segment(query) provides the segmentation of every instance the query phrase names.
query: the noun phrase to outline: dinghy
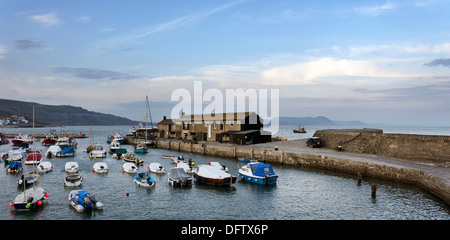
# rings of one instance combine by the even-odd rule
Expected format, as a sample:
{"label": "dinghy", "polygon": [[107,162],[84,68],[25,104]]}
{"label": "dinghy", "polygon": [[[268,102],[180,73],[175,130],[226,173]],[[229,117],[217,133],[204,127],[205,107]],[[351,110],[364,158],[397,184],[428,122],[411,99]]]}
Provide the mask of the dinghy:
{"label": "dinghy", "polygon": [[10,204],[10,206],[15,208],[17,210],[31,210],[43,205],[44,201],[49,195],[43,188],[36,186],[35,187],[28,189],[17,195],[15,199]]}
{"label": "dinghy", "polygon": [[136,164],[137,166],[139,165],[143,165],[143,163],[144,161],[136,157],[136,154],[132,153],[127,153],[123,156],[123,160],[127,162],[131,162]]}
{"label": "dinghy", "polygon": [[35,165],[39,164],[43,157],[39,151],[31,151],[27,157],[24,164],[28,165],[37,164]]}
{"label": "dinghy", "polygon": [[69,147],[66,147],[61,150],[62,151],[57,152],[56,157],[73,157],[75,154],[75,150],[73,148]]}
{"label": "dinghy", "polygon": [[73,174],[66,176],[66,178],[64,180],[64,185],[68,187],[73,187],[80,186],[82,184],[82,180],[83,180],[82,176],[78,174]]}
{"label": "dinghy", "polygon": [[147,172],[141,172],[137,173],[135,178],[134,181],[138,186],[147,187],[152,187],[156,185],[156,182],[152,179],[151,175]]}
{"label": "dinghy", "polygon": [[93,172],[100,173],[108,173],[109,171],[109,169],[106,163],[102,162],[96,162],[93,167],[92,170]]}
{"label": "dinghy", "polygon": [[122,172],[131,173],[137,173],[139,170],[137,166],[133,163],[129,162],[125,162],[123,165],[122,170]]}
{"label": "dinghy", "polygon": [[70,205],[78,212],[97,210],[102,210],[103,208],[103,204],[95,199],[95,197],[91,195],[84,190],[73,190],[69,193],[68,200]]}
{"label": "dinghy", "polygon": [[38,172],[39,173],[45,173],[50,171],[53,170],[53,167],[51,162],[47,161],[43,161],[37,166]]}
{"label": "dinghy", "polygon": [[159,163],[150,163],[148,169],[149,173],[150,172],[161,174],[165,174],[165,168]]}
{"label": "dinghy", "polygon": [[20,178],[17,181],[18,185],[21,186],[26,185],[30,185],[36,183],[38,180],[38,173],[35,171],[25,174],[22,174]]}
{"label": "dinghy", "polygon": [[56,157],[56,154],[62,150],[60,146],[55,145],[51,145],[48,149],[45,155],[47,159],[48,158]]}
{"label": "dinghy", "polygon": [[262,184],[276,184],[278,176],[274,173],[273,168],[268,164],[257,162],[255,163],[249,163],[241,167],[238,171],[240,178],[245,181],[253,183]]}
{"label": "dinghy", "polygon": [[79,166],[77,162],[66,162],[65,167],[65,171],[69,173],[74,173],[78,172],[79,168]]}
{"label": "dinghy", "polygon": [[10,173],[16,173],[21,172],[23,171],[23,167],[21,162],[10,162],[7,168],[6,169],[7,172]]}

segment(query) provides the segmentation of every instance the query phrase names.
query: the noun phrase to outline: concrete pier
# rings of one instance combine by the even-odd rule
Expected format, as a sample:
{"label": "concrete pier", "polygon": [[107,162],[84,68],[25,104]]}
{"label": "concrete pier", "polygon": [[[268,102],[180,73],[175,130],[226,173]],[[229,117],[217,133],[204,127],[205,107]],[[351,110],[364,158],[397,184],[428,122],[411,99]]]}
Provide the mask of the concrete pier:
{"label": "concrete pier", "polygon": [[305,139],[286,141],[281,141],[250,145],[221,144],[216,142],[199,142],[198,144],[186,143],[175,140],[160,139],[156,141],[156,148],[215,156],[219,156],[233,158],[252,158],[262,162],[283,164],[295,166],[305,166],[355,174],[355,179],[359,175],[365,176],[402,182],[416,185],[426,190],[439,197],[450,205],[450,162],[437,162],[431,163],[426,161],[414,160],[407,160],[381,156],[376,155],[337,151],[324,148],[310,148],[306,146]]}

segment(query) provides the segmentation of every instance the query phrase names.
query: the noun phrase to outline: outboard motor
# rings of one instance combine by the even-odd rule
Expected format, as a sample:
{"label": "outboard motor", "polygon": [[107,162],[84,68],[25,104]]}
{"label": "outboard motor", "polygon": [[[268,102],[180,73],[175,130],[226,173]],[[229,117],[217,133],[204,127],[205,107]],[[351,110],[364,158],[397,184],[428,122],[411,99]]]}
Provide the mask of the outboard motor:
{"label": "outboard motor", "polygon": [[91,206],[93,205],[90,198],[87,196],[83,198],[84,206],[86,210],[92,210],[93,207]]}

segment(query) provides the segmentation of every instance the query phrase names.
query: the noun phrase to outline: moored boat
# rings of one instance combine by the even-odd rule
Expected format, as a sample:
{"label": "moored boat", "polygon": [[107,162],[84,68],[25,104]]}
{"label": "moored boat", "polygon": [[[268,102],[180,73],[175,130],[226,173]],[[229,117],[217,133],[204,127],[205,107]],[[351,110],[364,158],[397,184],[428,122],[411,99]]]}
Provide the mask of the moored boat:
{"label": "moored boat", "polygon": [[53,170],[53,166],[51,162],[47,161],[41,161],[37,167],[39,173],[43,173]]}
{"label": "moored boat", "polygon": [[41,143],[43,146],[48,146],[55,145],[57,142],[57,138],[54,134],[50,133],[51,134],[47,134],[43,140],[42,139]]}
{"label": "moored boat", "polygon": [[21,162],[15,162],[13,161],[12,163],[11,161],[6,169],[7,172],[10,173],[18,173],[23,171],[23,167]]}
{"label": "moored boat", "polygon": [[117,132],[114,136],[108,138],[107,143],[109,144],[113,142],[114,141],[121,143],[119,144],[124,144],[124,137],[119,133],[121,132]]}
{"label": "moored boat", "polygon": [[106,150],[104,150],[103,146],[100,144],[96,144],[92,147],[94,148],[89,152],[89,158],[105,158],[107,154]]}
{"label": "moored boat", "polygon": [[97,210],[102,210],[103,208],[103,204],[95,199],[95,197],[84,190],[73,190],[69,193],[68,200],[70,205],[78,212]]}
{"label": "moored boat", "polygon": [[35,209],[40,206],[43,205],[44,201],[49,195],[43,188],[35,186],[35,187],[25,190],[21,193],[16,196],[14,200],[10,204],[10,206],[15,208],[17,210],[30,210]]}
{"label": "moored boat", "polygon": [[232,175],[214,166],[206,165],[199,165],[194,171],[194,178],[198,183],[216,186],[226,186],[233,185],[231,184],[236,182],[236,176],[232,176]]}
{"label": "moored boat", "polygon": [[40,152],[41,151],[31,151],[27,157],[24,163],[25,164],[27,165],[38,164],[40,163],[43,157]]}
{"label": "moored boat", "polygon": [[192,177],[189,175],[185,173],[184,169],[180,168],[171,168],[168,175],[168,183],[172,185],[173,186],[183,187],[184,186],[191,186],[192,184]]}
{"label": "moored boat", "polygon": [[230,171],[229,170],[226,166],[222,165],[218,162],[208,162],[208,165],[214,166],[226,172]]}
{"label": "moored boat", "polygon": [[129,162],[135,163],[137,166],[142,165],[144,161],[136,157],[136,154],[132,153],[127,153],[122,157],[124,161]]}
{"label": "moored boat", "polygon": [[64,185],[67,187],[73,187],[80,186],[82,184],[82,180],[83,180],[82,176],[78,174],[71,174],[67,176],[66,176],[64,180]]}
{"label": "moored boat", "polygon": [[150,174],[151,173],[145,172],[140,172],[136,174],[134,181],[138,186],[147,187],[152,187],[156,185],[156,183],[152,178]]}
{"label": "moored boat", "polygon": [[74,173],[78,172],[79,168],[79,166],[77,162],[66,162],[65,167],[65,171],[69,173]]}
{"label": "moored boat", "polygon": [[191,166],[190,167],[187,163],[181,162],[177,162],[179,163],[176,163],[175,167],[184,169],[185,172],[189,174],[192,174],[193,172],[193,170]]}
{"label": "moored boat", "polygon": [[241,167],[238,171],[240,178],[248,182],[260,184],[276,184],[278,177],[274,172],[272,167],[268,164],[258,162],[254,163],[249,163]]}
{"label": "moored boat", "polygon": [[75,151],[74,149],[70,147],[65,147],[67,148],[63,148],[61,151],[57,152],[56,157],[73,157],[75,155]]}
{"label": "moored boat", "polygon": [[141,143],[137,144],[134,148],[134,152],[137,153],[148,153],[149,151],[148,147],[144,144]]}
{"label": "moored boat", "polygon": [[102,162],[96,162],[93,166],[92,171],[98,173],[108,173],[109,171],[109,169],[106,163]]}
{"label": "moored boat", "polygon": [[77,148],[77,144],[74,139],[75,138],[69,137],[61,137],[57,139],[57,141],[55,145],[59,146],[61,149],[68,148]]}
{"label": "moored boat", "polygon": [[21,186],[25,185],[30,185],[36,183],[38,180],[38,173],[35,171],[29,173],[23,174],[21,176],[17,181],[18,185]]}
{"label": "moored boat", "polygon": [[45,155],[46,158],[49,158],[56,157],[57,153],[63,150],[59,147],[61,146],[53,145],[49,147]]}
{"label": "moored boat", "polygon": [[125,162],[122,167],[122,172],[129,173],[137,173],[139,170],[137,166],[133,163],[129,162]]}
{"label": "moored boat", "polygon": [[23,143],[27,143],[31,144],[33,143],[33,139],[29,135],[25,134],[25,135],[20,134],[17,136],[12,140],[13,146],[18,146],[22,144]]}
{"label": "moored boat", "polygon": [[116,150],[121,148],[121,146],[119,142],[117,141],[112,141],[109,148],[108,147],[108,151],[110,154],[114,154],[116,151]]}
{"label": "moored boat", "polygon": [[165,169],[160,163],[154,162],[149,164],[148,171],[151,172],[161,174],[165,174]]}

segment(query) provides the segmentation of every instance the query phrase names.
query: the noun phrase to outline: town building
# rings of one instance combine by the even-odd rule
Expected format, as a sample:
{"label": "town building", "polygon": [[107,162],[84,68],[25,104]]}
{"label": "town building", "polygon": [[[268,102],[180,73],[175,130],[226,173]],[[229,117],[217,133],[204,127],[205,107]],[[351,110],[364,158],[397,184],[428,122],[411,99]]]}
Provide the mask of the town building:
{"label": "town building", "polygon": [[271,133],[263,130],[263,119],[253,112],[240,112],[238,113],[223,113],[207,115],[200,114],[196,115],[184,115],[177,119],[167,119],[165,116],[162,121],[157,124],[158,133],[158,137],[172,139],[186,139],[200,141],[215,141],[223,143],[245,144],[249,144],[267,142],[271,141]]}

